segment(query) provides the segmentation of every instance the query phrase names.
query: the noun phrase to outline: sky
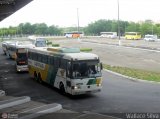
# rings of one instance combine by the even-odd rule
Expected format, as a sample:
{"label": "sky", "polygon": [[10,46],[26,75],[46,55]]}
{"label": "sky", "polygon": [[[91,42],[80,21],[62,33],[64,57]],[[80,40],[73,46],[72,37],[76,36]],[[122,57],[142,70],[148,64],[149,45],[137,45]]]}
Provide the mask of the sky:
{"label": "sky", "polygon": [[[49,26],[51,25],[55,25],[61,27],[73,27],[77,26],[78,22],[78,17],[76,16],[79,16],[79,26],[83,27],[100,19],[118,20],[118,6],[117,2],[118,0],[33,0],[33,1],[7,18],[0,22],[0,28],[4,27],[15,26],[20,25],[18,24],[23,23],[30,22],[31,24],[38,23],[45,23]],[[119,18],[121,20],[138,22],[139,21],[143,21],[149,19],[155,21],[155,22],[160,21],[160,0],[119,0]]]}

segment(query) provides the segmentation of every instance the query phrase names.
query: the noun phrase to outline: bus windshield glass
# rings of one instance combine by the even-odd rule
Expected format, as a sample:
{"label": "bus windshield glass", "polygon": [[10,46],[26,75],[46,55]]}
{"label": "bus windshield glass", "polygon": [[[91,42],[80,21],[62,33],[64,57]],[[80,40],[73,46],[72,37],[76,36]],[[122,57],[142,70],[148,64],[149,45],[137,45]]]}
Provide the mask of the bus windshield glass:
{"label": "bus windshield glass", "polygon": [[73,61],[72,70],[70,70],[71,76],[73,79],[86,78],[96,77],[101,76],[101,71],[100,66],[98,62],[99,61],[87,61],[89,62],[85,61],[86,62],[82,61],[75,61],[74,63]]}
{"label": "bus windshield glass", "polygon": [[22,60],[27,59],[27,54],[25,53],[17,53],[17,59]]}
{"label": "bus windshield glass", "polygon": [[17,65],[27,65],[28,64],[27,61],[27,53],[17,53],[17,60],[16,58]]}

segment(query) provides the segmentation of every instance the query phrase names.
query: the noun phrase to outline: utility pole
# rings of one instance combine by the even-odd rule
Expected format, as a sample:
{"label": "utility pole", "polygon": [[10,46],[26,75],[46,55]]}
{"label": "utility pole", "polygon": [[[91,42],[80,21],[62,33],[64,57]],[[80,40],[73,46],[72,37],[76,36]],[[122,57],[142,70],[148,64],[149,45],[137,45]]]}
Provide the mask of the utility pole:
{"label": "utility pole", "polygon": [[79,9],[77,7],[77,31],[79,35],[78,38],[79,42],[80,41],[79,36],[80,38],[79,27]]}
{"label": "utility pole", "polygon": [[77,30],[79,33],[79,9],[77,7]]}
{"label": "utility pole", "polygon": [[121,45],[120,32],[120,27],[119,14],[119,0],[117,0],[118,10],[118,35],[119,45]]}

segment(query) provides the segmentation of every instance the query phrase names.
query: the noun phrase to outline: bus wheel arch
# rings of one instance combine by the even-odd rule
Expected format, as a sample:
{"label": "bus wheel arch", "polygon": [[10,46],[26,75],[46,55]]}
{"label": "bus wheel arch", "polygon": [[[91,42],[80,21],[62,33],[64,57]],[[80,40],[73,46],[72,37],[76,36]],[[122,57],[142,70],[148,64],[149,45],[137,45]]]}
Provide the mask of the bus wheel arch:
{"label": "bus wheel arch", "polygon": [[38,81],[36,80],[38,79],[36,71],[34,71],[34,80]]}

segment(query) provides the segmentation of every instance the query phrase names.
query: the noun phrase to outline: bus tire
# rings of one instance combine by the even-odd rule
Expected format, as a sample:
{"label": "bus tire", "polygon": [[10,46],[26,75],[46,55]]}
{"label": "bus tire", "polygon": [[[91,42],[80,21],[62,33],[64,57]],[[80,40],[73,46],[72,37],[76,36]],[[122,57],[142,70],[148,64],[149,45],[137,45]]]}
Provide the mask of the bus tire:
{"label": "bus tire", "polygon": [[38,79],[36,71],[34,71],[34,80],[36,80],[37,82]]}
{"label": "bus tire", "polygon": [[41,83],[42,83],[42,80],[41,75],[42,74],[38,73],[38,82]]}
{"label": "bus tire", "polygon": [[65,94],[65,90],[64,86],[62,82],[60,82],[59,87],[61,93],[64,94]]}

